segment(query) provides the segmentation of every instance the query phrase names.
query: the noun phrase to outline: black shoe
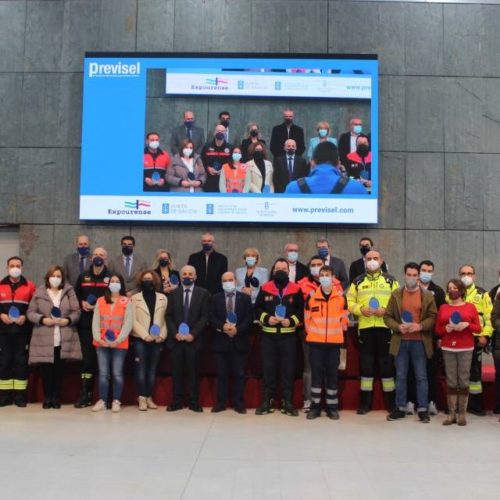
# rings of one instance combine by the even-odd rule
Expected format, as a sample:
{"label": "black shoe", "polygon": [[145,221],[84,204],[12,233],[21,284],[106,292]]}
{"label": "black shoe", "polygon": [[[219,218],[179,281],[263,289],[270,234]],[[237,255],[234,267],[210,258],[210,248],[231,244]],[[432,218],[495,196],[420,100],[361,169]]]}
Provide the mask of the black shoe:
{"label": "black shoe", "polygon": [[326,411],[327,417],[331,419],[332,420],[339,420],[339,412],[336,410],[331,409],[327,409]]}
{"label": "black shoe", "polygon": [[467,410],[468,413],[481,417],[486,416],[486,412],[482,409],[473,407],[468,407]]}
{"label": "black shoe", "polygon": [[289,416],[298,416],[298,410],[294,408],[293,404],[289,401],[282,400],[281,410],[280,408],[281,413],[286,415]]}
{"label": "black shoe", "polygon": [[174,412],[180,410],[181,410],[184,408],[183,404],[179,403],[172,403],[172,404],[167,406],[166,411],[169,412]]}
{"label": "black shoe", "polygon": [[211,413],[218,413],[226,410],[226,409],[225,405],[220,404],[216,404],[216,406],[215,406],[211,409]]}
{"label": "black shoe", "polygon": [[55,409],[59,409],[61,408],[61,404],[59,399],[53,399],[52,402],[52,408]]}
{"label": "black shoe", "polygon": [[51,400],[46,399],[43,401],[42,408],[44,409],[48,409],[53,408],[53,404]]}
{"label": "black shoe", "polygon": [[420,411],[416,413],[418,413],[418,417],[421,423],[430,423],[430,419],[429,415],[427,411]]}
{"label": "black shoe", "polygon": [[200,405],[196,404],[190,404],[189,407],[190,410],[197,413],[201,413],[203,412],[203,408]]}
{"label": "black shoe", "polygon": [[315,408],[311,408],[309,412],[307,413],[307,417],[305,417],[309,420],[312,420],[317,418],[321,416],[321,409]]}
{"label": "black shoe", "polygon": [[495,405],[493,412],[495,414],[500,414],[500,405]]}
{"label": "black shoe", "polygon": [[262,402],[261,406],[256,409],[255,414],[258,415],[263,415],[271,413],[274,413],[275,409],[274,408],[274,400],[272,399],[266,399]]}
{"label": "black shoe", "polygon": [[247,412],[246,408],[242,406],[239,406],[234,408],[234,411],[240,414],[246,414]]}
{"label": "black shoe", "polygon": [[6,395],[1,398],[0,399],[0,407],[2,407],[9,406],[13,404],[13,399],[11,395],[9,394],[10,395]]}
{"label": "black shoe", "polygon": [[361,391],[360,394],[360,405],[357,411],[358,416],[359,415],[364,415],[370,412],[372,403],[372,391]]}
{"label": "black shoe", "polygon": [[27,405],[27,399],[25,394],[23,392],[22,394],[18,394],[14,395],[14,405],[20,408],[25,408]]}
{"label": "black shoe", "polygon": [[396,408],[388,415],[387,414],[387,419],[388,421],[392,421],[405,418],[406,416],[406,412]]}
{"label": "black shoe", "polygon": [[80,394],[79,399],[75,402],[74,407],[77,408],[83,408],[87,407],[92,406],[93,388],[93,379],[91,378],[89,379],[82,379],[81,391]]}

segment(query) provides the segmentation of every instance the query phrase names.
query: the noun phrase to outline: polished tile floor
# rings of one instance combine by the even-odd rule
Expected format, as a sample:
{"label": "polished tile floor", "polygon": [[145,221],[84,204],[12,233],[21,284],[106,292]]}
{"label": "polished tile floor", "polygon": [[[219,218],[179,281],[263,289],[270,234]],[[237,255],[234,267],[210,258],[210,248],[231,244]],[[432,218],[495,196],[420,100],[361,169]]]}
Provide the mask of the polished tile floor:
{"label": "polished tile floor", "polygon": [[25,409],[10,407],[0,409],[0,499],[5,500],[79,499],[246,500],[406,499],[496,499],[500,499],[500,424],[495,416],[480,417],[469,416],[467,427],[441,427],[444,415],[435,416],[430,424],[419,424],[413,416],[397,422],[385,422],[385,412],[374,412],[366,416],[358,416],[351,412],[341,412],[341,420],[336,422],[323,418],[308,422],[303,413],[297,419],[277,413],[260,417],[253,414],[239,415],[230,410],[214,415],[207,410],[201,415],[185,410],[168,415],[163,409],[139,413],[135,407],[124,407],[119,415],[109,411],[93,414],[89,409],[77,410],[67,405],[60,410],[44,410],[34,404]]}

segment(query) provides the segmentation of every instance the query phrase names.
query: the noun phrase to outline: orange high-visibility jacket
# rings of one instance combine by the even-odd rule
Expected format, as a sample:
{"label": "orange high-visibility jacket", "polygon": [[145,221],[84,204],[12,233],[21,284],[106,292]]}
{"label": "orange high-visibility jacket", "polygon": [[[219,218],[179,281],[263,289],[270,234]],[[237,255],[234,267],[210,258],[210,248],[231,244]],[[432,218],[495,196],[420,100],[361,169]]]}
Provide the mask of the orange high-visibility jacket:
{"label": "orange high-visibility jacket", "polygon": [[[118,338],[124,322],[126,310],[130,300],[126,297],[122,296],[117,299],[115,303],[107,303],[104,297],[100,297],[97,302],[99,308],[100,318],[100,335],[102,340],[106,339],[105,334],[107,330],[112,330]],[[119,349],[128,349],[129,343],[128,337],[115,347]],[[98,347],[98,345],[94,340],[94,345]]]}

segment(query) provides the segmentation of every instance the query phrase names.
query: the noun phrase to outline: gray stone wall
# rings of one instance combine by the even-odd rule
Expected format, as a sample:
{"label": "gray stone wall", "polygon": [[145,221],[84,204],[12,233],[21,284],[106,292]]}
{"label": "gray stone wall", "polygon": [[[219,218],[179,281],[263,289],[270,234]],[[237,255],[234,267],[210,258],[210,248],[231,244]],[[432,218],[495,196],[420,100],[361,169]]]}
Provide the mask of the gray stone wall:
{"label": "gray stone wall", "polygon": [[[40,1],[0,0],[0,224],[20,225],[21,245],[27,273],[39,282],[49,264],[58,261],[73,248],[73,236],[82,231],[90,235],[93,245],[100,244],[116,254],[121,234],[133,233],[143,254],[152,257],[156,247],[169,247],[181,265],[190,252],[199,249],[198,237],[204,225],[80,224],[78,213],[82,88],[82,60],[85,51],[145,51],[377,53],[380,59],[380,224],[369,228],[337,226],[211,226],[220,249],[229,256],[231,268],[240,264],[242,249],[249,244],[259,246],[267,266],[281,253],[283,242],[294,239],[301,244],[303,261],[311,254],[316,237],[326,235],[334,242],[335,252],[348,263],[358,256],[357,239],[366,233],[374,238],[398,278],[405,260],[431,258],[436,262],[438,282],[455,275],[459,263],[472,262],[477,266],[478,282],[489,289],[497,280],[500,243],[500,77],[500,6],[490,2],[465,4],[370,1],[274,0],[52,0]],[[204,118],[213,124],[216,108]],[[278,116],[269,118],[271,124],[279,122]]]}

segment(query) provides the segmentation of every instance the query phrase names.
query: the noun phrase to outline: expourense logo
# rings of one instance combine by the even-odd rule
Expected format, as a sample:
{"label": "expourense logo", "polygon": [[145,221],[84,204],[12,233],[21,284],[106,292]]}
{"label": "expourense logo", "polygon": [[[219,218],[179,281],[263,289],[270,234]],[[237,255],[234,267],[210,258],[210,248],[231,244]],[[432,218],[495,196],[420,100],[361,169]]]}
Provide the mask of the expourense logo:
{"label": "expourense logo", "polygon": [[114,64],[100,64],[96,62],[90,62],[89,67],[88,74],[89,78],[96,77],[138,77],[140,74],[140,61],[132,64],[124,64],[121,62]]}

